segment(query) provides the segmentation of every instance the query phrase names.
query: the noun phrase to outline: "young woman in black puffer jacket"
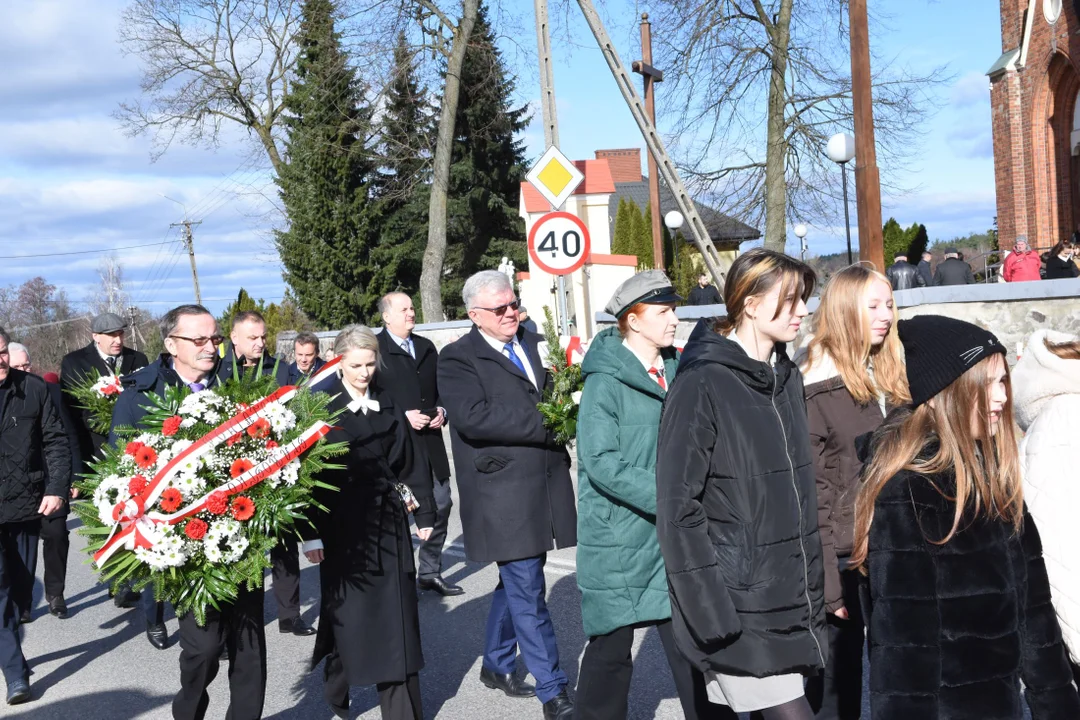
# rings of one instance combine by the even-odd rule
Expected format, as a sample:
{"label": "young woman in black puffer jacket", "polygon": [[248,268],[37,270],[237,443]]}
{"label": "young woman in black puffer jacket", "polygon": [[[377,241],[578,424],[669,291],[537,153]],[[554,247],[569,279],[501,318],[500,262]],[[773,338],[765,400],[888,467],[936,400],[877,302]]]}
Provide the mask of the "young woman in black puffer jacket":
{"label": "young woman in black puffer jacket", "polygon": [[822,562],[809,435],[801,375],[785,351],[807,313],[806,302],[816,281],[811,268],[783,254],[757,249],[738,257],[728,273],[725,294],[727,316],[714,322],[701,321],[690,337],[662,412],[657,459],[657,531],[668,579],[674,635],[680,651],[707,676],[710,699],[740,712],[761,711],[764,720],[808,720],[813,716],[804,694],[804,678],[824,666],[826,651]]}
{"label": "young woman in black puffer jacket", "polygon": [[875,434],[856,507],[853,565],[869,571],[863,607],[869,629],[871,716],[874,720],[1018,720],[1023,717],[1021,683],[1034,720],[1075,720],[1080,718],[1080,705],[1054,609],[1038,531],[1024,504],[1005,350],[991,333],[966,322],[929,315],[899,322],[898,329],[905,351],[912,406],[893,412]]}

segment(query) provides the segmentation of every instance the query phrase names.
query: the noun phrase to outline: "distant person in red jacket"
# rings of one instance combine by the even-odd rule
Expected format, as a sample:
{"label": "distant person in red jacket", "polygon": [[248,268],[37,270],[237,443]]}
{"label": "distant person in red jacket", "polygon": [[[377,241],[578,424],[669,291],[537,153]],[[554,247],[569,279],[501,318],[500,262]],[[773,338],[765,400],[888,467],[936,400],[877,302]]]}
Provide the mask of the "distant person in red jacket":
{"label": "distant person in red jacket", "polygon": [[1036,281],[1041,279],[1040,271],[1041,265],[1041,260],[1038,254],[1030,249],[1025,236],[1018,236],[1014,245],[1013,252],[1006,257],[1003,266],[1003,276],[1006,282]]}

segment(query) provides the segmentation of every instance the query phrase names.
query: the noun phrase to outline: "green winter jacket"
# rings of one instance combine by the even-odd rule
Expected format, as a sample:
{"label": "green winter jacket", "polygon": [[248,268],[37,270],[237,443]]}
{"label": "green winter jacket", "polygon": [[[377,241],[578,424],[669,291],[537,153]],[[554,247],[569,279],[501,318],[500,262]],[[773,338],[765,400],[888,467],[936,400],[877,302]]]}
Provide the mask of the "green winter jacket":
{"label": "green winter jacket", "polygon": [[[577,445],[578,467],[578,517],[577,582],[582,595],[582,616],[585,634],[592,638],[632,624],[668,619],[671,615],[667,582],[656,531],[656,485],[655,472],[658,430],[665,391],[649,376],[640,360],[624,345],[616,327],[600,332],[591,343],[581,366],[585,382],[579,411]],[[678,360],[674,347],[663,351],[667,384],[674,378]]]}

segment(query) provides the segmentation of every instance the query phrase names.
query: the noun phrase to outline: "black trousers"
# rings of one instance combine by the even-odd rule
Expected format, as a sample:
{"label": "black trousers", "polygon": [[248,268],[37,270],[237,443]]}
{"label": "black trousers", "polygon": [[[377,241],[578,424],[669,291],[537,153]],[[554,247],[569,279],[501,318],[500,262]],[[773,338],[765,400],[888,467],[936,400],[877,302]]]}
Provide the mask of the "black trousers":
{"label": "black trousers", "polygon": [[270,554],[272,565],[272,587],[278,606],[278,621],[294,621],[300,618],[300,573],[298,544],[295,537],[290,536],[281,538],[278,544],[272,549]]}
{"label": "black trousers", "polygon": [[256,720],[262,716],[267,674],[265,633],[263,621],[264,590],[259,588],[251,591],[241,589],[235,602],[219,611],[208,609],[205,627],[198,627],[193,614],[189,613],[179,618],[179,627],[181,687],[172,704],[174,720],[203,720],[209,701],[208,688],[218,673],[222,645],[228,650],[230,703],[225,720]]}
{"label": "black trousers", "polygon": [[689,720],[717,719],[733,720],[737,717],[728,707],[709,703],[703,674],[697,671],[679,652],[675,644],[670,620],[620,628],[608,634],[590,638],[581,663],[575,703],[575,720],[625,720],[628,713],[628,698],[633,670],[632,651],[635,629],[656,626],[665,651],[685,717]]}
{"label": "black trousers", "polygon": [[[376,685],[379,697],[382,720],[423,720],[422,704],[418,674],[410,674],[402,683],[380,683]],[[348,709],[349,686],[340,656],[335,653],[327,656],[324,666],[324,696],[333,709]]]}
{"label": "black trousers", "polygon": [[40,520],[0,524],[0,667],[8,683],[21,679],[28,679],[29,667],[23,654],[19,634],[19,619],[22,612],[30,608],[32,596]]}
{"label": "black trousers", "polygon": [[[806,697],[818,720],[855,720],[861,717],[865,629],[858,595],[859,579],[857,570],[840,570],[844,605],[850,617],[846,621],[831,613],[827,613],[827,624],[829,651],[827,664],[822,672],[808,680],[806,687]],[[841,559],[842,567],[846,566],[845,559]]]}
{"label": "black trousers", "polygon": [[433,477],[433,488],[436,507],[436,518],[431,535],[428,540],[421,543],[418,552],[418,578],[423,579],[432,579],[439,576],[442,571],[441,561],[443,548],[447,537],[448,522],[453,504],[452,499],[451,487],[449,478],[439,479]]}
{"label": "black trousers", "polygon": [[47,599],[63,595],[65,590],[68,555],[70,545],[67,524],[68,517],[66,503],[65,507],[53,514],[42,518],[40,530],[41,552],[44,568],[43,584]]}

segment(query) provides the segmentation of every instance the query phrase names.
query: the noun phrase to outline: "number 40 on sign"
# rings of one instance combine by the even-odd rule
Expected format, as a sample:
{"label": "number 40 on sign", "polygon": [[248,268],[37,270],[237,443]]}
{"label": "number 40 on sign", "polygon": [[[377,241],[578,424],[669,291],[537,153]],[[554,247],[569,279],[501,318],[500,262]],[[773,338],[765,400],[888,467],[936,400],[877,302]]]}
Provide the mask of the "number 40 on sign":
{"label": "number 40 on sign", "polygon": [[528,248],[531,259],[542,270],[552,275],[564,275],[572,273],[583,266],[590,253],[590,238],[588,230],[582,221],[574,215],[562,211],[547,213],[536,222],[529,233]]}

